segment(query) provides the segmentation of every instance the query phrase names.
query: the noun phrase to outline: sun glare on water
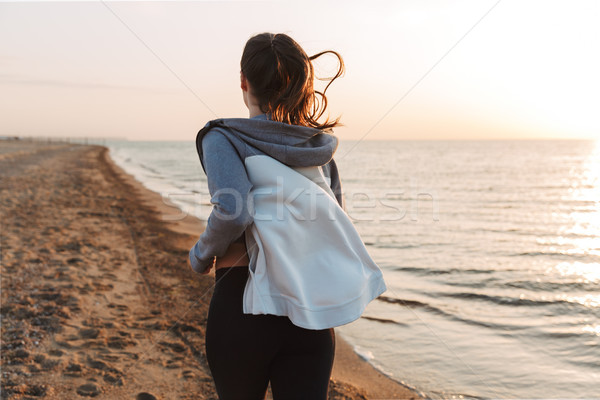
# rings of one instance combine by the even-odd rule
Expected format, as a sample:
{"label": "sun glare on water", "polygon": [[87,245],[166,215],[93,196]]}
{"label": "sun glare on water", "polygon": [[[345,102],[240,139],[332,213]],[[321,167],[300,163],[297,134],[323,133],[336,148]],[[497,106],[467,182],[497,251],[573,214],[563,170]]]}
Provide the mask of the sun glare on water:
{"label": "sun glare on water", "polygon": [[[553,267],[548,272],[583,283],[600,284],[600,262],[595,262],[600,255],[600,140],[596,140],[581,170],[573,179],[571,186],[569,200],[577,202],[578,206],[571,211],[568,218],[569,222],[564,228],[558,242],[562,244],[571,245],[570,249],[563,252],[567,255],[589,256],[591,260],[582,260],[561,262]],[[561,294],[558,298],[574,303],[580,304],[590,308],[600,308],[600,295],[590,293],[583,295],[573,295]],[[584,332],[600,335],[600,325],[594,324],[582,327]]]}
{"label": "sun glare on water", "polygon": [[567,200],[576,202],[577,206],[573,208],[569,215],[570,224],[564,227],[562,240],[567,236],[576,237],[576,239],[571,241],[573,245],[573,252],[577,254],[590,255],[600,255],[600,139],[592,142],[592,148],[583,165],[580,172],[576,172],[572,178],[570,192]]}

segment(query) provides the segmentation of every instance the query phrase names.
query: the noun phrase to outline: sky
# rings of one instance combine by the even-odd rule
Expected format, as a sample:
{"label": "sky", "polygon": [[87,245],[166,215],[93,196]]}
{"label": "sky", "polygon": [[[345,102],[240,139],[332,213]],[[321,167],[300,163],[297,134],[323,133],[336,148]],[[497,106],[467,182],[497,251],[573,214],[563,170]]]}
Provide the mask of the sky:
{"label": "sky", "polygon": [[[600,139],[600,2],[596,0],[428,0],[400,1],[128,1],[0,2],[0,136],[120,137],[132,140],[193,140],[198,130],[213,118],[249,117],[240,90],[240,59],[246,41],[255,34],[266,32],[289,34],[310,55],[330,49],[342,54],[347,72],[327,89],[330,117],[340,116],[344,126],[334,129],[341,139],[360,140],[565,139]],[[322,56],[314,64],[317,77],[331,76],[337,69],[335,56]],[[324,83],[316,80],[315,87],[323,90]]]}

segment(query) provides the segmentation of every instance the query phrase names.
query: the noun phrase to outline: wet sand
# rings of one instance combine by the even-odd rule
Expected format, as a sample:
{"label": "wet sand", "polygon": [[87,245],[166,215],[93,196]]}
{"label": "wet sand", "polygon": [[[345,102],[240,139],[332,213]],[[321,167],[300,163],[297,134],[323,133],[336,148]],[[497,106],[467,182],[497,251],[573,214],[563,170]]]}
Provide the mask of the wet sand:
{"label": "wet sand", "polygon": [[[0,141],[0,200],[2,275],[2,345],[1,398],[22,399],[38,398],[57,399],[78,399],[92,397],[106,399],[217,399],[216,393],[204,354],[204,329],[215,276],[194,274],[187,263],[188,249],[194,244],[203,228],[202,222],[165,203],[160,195],[149,191],[113,163],[104,147],[24,141]],[[412,399],[420,397],[400,384],[384,376],[358,357],[338,334],[334,371],[330,387],[330,399]]]}

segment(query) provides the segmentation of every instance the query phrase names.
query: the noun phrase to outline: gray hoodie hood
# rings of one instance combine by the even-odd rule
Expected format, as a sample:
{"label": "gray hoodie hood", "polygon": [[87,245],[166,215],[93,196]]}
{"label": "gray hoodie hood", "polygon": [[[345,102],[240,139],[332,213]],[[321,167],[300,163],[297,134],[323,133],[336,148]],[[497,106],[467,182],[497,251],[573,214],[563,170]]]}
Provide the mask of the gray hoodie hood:
{"label": "gray hoodie hood", "polygon": [[198,133],[196,139],[196,146],[201,163],[204,169],[202,146],[202,137],[212,129],[216,129],[227,137],[236,148],[241,158],[245,158],[249,155],[247,145],[289,166],[296,167],[321,166],[327,164],[332,158],[338,146],[338,139],[328,130],[323,130],[315,128],[293,125],[271,120],[269,114],[261,114],[252,118],[221,118],[209,121]]}

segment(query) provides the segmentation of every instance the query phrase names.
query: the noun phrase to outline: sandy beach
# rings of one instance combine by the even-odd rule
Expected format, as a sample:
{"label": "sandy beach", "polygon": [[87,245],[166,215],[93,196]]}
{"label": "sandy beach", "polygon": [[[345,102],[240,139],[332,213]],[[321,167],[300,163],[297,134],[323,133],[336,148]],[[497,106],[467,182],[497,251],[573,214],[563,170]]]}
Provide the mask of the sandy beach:
{"label": "sandy beach", "polygon": [[[188,251],[203,230],[202,221],[181,212],[164,202],[159,194],[149,191],[113,163],[105,147],[4,139],[0,144],[1,293],[2,306],[1,399],[78,399],[92,397],[103,399],[218,399],[204,353],[204,328],[214,280],[214,274],[204,276],[193,273],[188,264]],[[418,394],[383,375],[357,356],[338,333],[334,368],[329,399],[418,399]]]}

